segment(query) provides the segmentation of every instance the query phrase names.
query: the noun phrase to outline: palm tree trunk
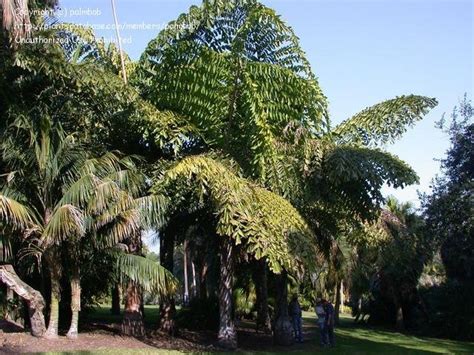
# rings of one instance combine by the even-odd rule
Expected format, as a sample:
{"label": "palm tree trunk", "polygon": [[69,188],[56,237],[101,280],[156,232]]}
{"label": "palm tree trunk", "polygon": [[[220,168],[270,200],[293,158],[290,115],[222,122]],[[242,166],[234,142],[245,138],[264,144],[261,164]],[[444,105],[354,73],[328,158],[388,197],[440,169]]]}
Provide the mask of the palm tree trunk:
{"label": "palm tree trunk", "polygon": [[15,46],[23,39],[29,36],[32,28],[30,18],[30,14],[28,8],[28,0],[3,0],[1,8],[2,8],[2,25],[3,29],[9,32],[10,37],[12,45]]}
{"label": "palm tree trunk", "polygon": [[287,279],[287,275],[286,271],[282,271],[282,273],[276,277],[277,296],[276,311],[276,316],[274,328],[274,343],[278,345],[291,345],[294,341],[292,324],[291,324],[288,312],[288,300]]}
{"label": "palm tree trunk", "polygon": [[115,24],[117,40],[120,57],[121,63],[122,74],[122,78],[125,84],[127,84],[127,78],[125,65],[124,56],[122,48],[122,45],[120,33],[118,19],[116,11],[115,2],[114,0],[111,0],[112,10]]}
{"label": "palm tree trunk", "polygon": [[203,261],[201,269],[199,273],[199,298],[202,300],[207,299],[207,278],[208,266],[206,261]]}
{"label": "palm tree trunk", "polygon": [[73,271],[70,282],[71,288],[71,305],[72,317],[70,327],[66,337],[74,339],[78,337],[78,330],[79,312],[81,309],[81,294],[80,277],[79,266],[73,267]]}
{"label": "palm tree trunk", "polygon": [[342,290],[343,284],[342,280],[338,282],[336,286],[336,292],[335,311],[335,315],[334,313],[335,319],[335,324],[339,324],[339,315],[341,306],[342,298]]}
{"label": "palm tree trunk", "polygon": [[11,265],[0,265],[0,281],[5,284],[8,288],[12,290],[20,297],[26,301],[30,318],[31,332],[33,336],[39,337],[43,336],[46,330],[43,312],[45,302],[43,297],[40,292],[34,289],[20,279]]}
{"label": "palm tree trunk", "polygon": [[141,310],[141,295],[139,287],[134,283],[130,281],[127,288],[124,315],[121,330],[122,334],[130,336],[139,337],[145,337],[145,329],[143,320],[143,316]]}
{"label": "palm tree trunk", "polygon": [[232,315],[232,307],[233,297],[232,293],[233,279],[233,247],[232,242],[227,238],[222,238],[220,250],[220,269],[219,292],[219,315],[220,319],[219,323],[218,340],[219,345],[227,349],[235,349],[237,346],[237,336]]}
{"label": "palm tree trunk", "polygon": [[256,299],[257,319],[256,324],[257,332],[261,330],[265,333],[271,333],[271,323],[268,308],[268,277],[266,264],[265,260],[262,259],[255,262],[254,275],[254,280],[256,287]]}
{"label": "palm tree trunk", "polygon": [[121,287],[119,283],[116,283],[112,289],[112,302],[111,313],[114,315],[120,315],[121,305]]}
{"label": "palm tree trunk", "polygon": [[6,289],[6,296],[7,308],[5,314],[5,320],[15,323],[16,323],[17,313],[15,310],[11,309],[11,305],[13,305],[15,299],[14,298],[14,294],[13,290],[8,287]]}
{"label": "palm tree trunk", "polygon": [[58,328],[59,312],[60,290],[60,273],[58,261],[51,257],[49,257],[48,266],[50,272],[51,288],[50,313],[49,321],[47,330],[45,334],[45,338],[54,338],[58,337]]}
{"label": "palm tree trunk", "polygon": [[396,326],[397,330],[401,331],[404,330],[404,325],[403,310],[401,305],[398,301],[396,304]]}
{"label": "palm tree trunk", "polygon": [[[174,248],[175,236],[174,225],[170,223],[163,234],[160,238],[160,261],[161,265],[171,272],[173,272],[174,254]],[[158,329],[163,332],[170,335],[174,335],[176,327],[174,316],[176,312],[174,298],[172,297],[165,297],[160,304],[160,316]]]}
{"label": "palm tree trunk", "polygon": [[197,289],[196,274],[196,270],[194,261],[191,262],[192,280],[192,292],[191,292],[193,300],[196,297],[197,293]]}
{"label": "palm tree trunk", "polygon": [[183,245],[183,260],[184,280],[184,291],[183,302],[184,306],[187,306],[189,301],[189,293],[188,272],[188,254],[187,241],[185,238]]}

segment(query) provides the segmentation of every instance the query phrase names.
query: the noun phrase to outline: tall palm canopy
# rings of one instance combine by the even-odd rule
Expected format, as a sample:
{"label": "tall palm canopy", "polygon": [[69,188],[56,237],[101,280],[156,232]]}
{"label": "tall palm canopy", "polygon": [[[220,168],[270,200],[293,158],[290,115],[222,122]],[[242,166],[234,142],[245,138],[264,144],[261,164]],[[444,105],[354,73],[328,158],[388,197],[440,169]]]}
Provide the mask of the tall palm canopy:
{"label": "tall palm canopy", "polygon": [[265,186],[274,187],[282,177],[278,167],[282,159],[276,146],[289,122],[297,121],[316,134],[324,129],[326,114],[326,100],[292,29],[281,20],[274,11],[254,0],[234,1],[206,1],[199,7],[194,6],[186,13],[173,22],[150,43],[141,58],[137,72],[138,82],[144,95],[159,108],[172,110],[186,116],[191,124],[199,130],[201,139],[210,147],[221,149],[234,157],[244,170],[246,175],[261,182]]}

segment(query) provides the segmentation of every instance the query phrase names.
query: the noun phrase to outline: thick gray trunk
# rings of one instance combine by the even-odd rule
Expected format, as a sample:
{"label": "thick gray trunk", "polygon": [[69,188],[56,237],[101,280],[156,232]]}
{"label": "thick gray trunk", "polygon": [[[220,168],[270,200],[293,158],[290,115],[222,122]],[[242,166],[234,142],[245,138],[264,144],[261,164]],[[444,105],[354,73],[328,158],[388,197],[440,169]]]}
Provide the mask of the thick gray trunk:
{"label": "thick gray trunk", "polygon": [[287,279],[287,275],[286,271],[282,271],[282,273],[276,277],[277,296],[276,311],[276,317],[274,327],[274,343],[278,345],[291,345],[294,341],[292,324],[291,324],[288,312],[288,302]]}
{"label": "thick gray trunk", "polygon": [[5,284],[8,288],[14,292],[27,303],[31,327],[31,332],[33,336],[39,337],[43,336],[46,330],[43,312],[45,306],[45,302],[40,292],[34,289],[20,279],[11,265],[0,265],[0,281]]}
{"label": "thick gray trunk", "polygon": [[232,314],[232,307],[233,297],[232,293],[233,281],[233,247],[232,242],[227,238],[222,238],[220,249],[220,268],[219,291],[219,321],[218,342],[221,347],[228,349],[235,349],[237,346],[237,335]]}

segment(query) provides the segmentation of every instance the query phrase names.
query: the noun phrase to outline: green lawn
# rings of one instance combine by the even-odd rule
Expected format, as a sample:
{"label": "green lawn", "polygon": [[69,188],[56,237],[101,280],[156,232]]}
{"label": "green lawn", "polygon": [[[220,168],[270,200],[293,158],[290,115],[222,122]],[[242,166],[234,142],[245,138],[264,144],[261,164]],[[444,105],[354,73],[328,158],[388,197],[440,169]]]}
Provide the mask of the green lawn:
{"label": "green lawn", "polygon": [[[304,319],[306,338],[304,343],[295,345],[291,347],[273,347],[267,351],[262,352],[244,351],[238,352],[244,354],[267,354],[291,352],[302,353],[347,354],[426,354],[432,353],[459,354],[474,354],[474,343],[463,342],[439,339],[412,336],[378,328],[370,328],[356,324],[348,317],[341,317],[341,326],[336,329],[336,347],[320,349],[318,341],[317,332],[315,325],[315,318],[312,313],[304,312]],[[135,349],[131,350],[124,349],[122,350],[103,350],[91,352],[77,352],[73,354],[131,354],[179,354],[179,351],[151,350],[147,349],[139,350]],[[91,319],[114,321],[119,320],[120,317],[110,315],[105,307],[90,315]],[[147,307],[147,321],[151,323],[156,321],[158,309],[154,307]],[[53,355],[62,353],[49,353]]]}

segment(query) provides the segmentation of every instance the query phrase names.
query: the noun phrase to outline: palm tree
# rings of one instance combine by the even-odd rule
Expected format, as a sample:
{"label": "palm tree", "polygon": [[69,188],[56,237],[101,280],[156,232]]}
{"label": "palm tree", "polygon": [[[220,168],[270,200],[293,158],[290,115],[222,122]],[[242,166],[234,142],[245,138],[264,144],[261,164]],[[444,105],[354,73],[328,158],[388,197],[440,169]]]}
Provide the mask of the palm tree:
{"label": "palm tree", "polygon": [[144,97],[161,109],[169,109],[187,118],[189,143],[196,142],[208,150],[220,150],[232,157],[240,166],[245,177],[289,199],[300,208],[318,234],[320,247],[324,241],[323,234],[335,236],[338,231],[334,229],[339,219],[347,219],[357,224],[376,215],[383,200],[379,190],[384,183],[402,186],[416,181],[416,174],[406,164],[390,154],[375,148],[376,143],[386,143],[398,137],[430,108],[437,104],[435,100],[418,96],[404,96],[373,106],[332,129],[328,116],[326,100],[293,31],[270,9],[254,0],[238,0],[223,2],[207,0],[199,7],[193,6],[151,41],[141,58],[135,77]]}
{"label": "palm tree", "polygon": [[[192,6],[188,13],[181,16],[150,42],[140,61],[134,80],[142,91],[143,97],[160,109],[167,109],[185,117],[185,125],[181,125],[187,139],[178,153],[185,153],[190,145],[202,150],[216,149],[232,157],[239,165],[245,177],[274,192],[286,196],[294,192],[294,170],[291,165],[291,159],[281,154],[278,147],[285,138],[282,133],[288,124],[295,121],[320,135],[325,124],[326,100],[292,29],[284,23],[274,11],[254,0],[238,0],[234,1],[204,1],[200,7]],[[268,315],[262,314],[259,319],[267,319]],[[268,307],[258,307],[265,313]]]}
{"label": "palm tree", "polygon": [[[154,191],[159,194],[165,193],[178,204],[183,194],[190,194],[192,200],[199,201],[206,200],[216,220],[216,232],[219,239],[220,274],[219,287],[219,307],[220,321],[218,337],[220,344],[228,348],[236,348],[236,333],[232,315],[233,270],[235,262],[235,250],[236,246],[256,259],[265,261],[272,272],[278,274],[290,271],[296,275],[301,273],[303,269],[313,270],[322,261],[318,258],[319,252],[315,247],[315,236],[293,206],[280,196],[256,185],[240,175],[235,165],[214,156],[198,155],[185,158],[166,170],[163,177],[155,182]],[[282,321],[285,326],[289,326],[288,314]],[[183,205],[177,205],[177,209],[185,209]],[[190,199],[187,199],[185,205],[189,206]],[[285,303],[282,296],[280,307]],[[290,333],[287,339],[292,337]]]}
{"label": "palm tree", "polygon": [[282,132],[289,123],[295,121],[317,133],[321,133],[325,124],[326,100],[293,31],[274,11],[254,0],[221,1],[207,0],[200,7],[193,6],[151,41],[142,56],[135,75],[135,81],[146,99],[160,109],[167,109],[186,117],[186,123],[194,128],[194,138],[209,149],[218,149],[231,156],[240,165],[246,176],[280,194],[288,194],[292,186],[285,186],[286,162],[276,148],[283,137]]}
{"label": "palm tree", "polygon": [[[7,130],[2,147],[3,160],[11,170],[2,186],[1,196],[3,203],[1,207],[2,222],[13,226],[27,234],[29,240],[35,240],[49,271],[51,283],[51,294],[50,317],[46,337],[57,337],[58,326],[61,268],[61,250],[67,243],[73,262],[81,255],[80,243],[89,238],[102,248],[110,248],[138,230],[156,222],[157,215],[161,215],[162,199],[152,196],[137,196],[145,177],[134,170],[133,160],[126,157],[122,158],[115,153],[107,153],[99,158],[89,158],[87,150],[71,135],[67,135],[58,124],[53,124],[46,118],[37,123],[20,118]],[[173,289],[172,277],[157,264],[150,265],[147,261],[116,253],[119,270],[134,284],[140,284],[164,294]],[[73,316],[68,336],[77,337],[78,312],[80,308],[80,269],[78,263],[72,262],[71,287],[72,292],[71,307]]]}
{"label": "palm tree", "polygon": [[160,109],[169,109],[185,117],[186,140],[182,152],[191,144],[206,150],[219,150],[232,157],[239,165],[245,177],[289,199],[298,206],[319,236],[318,245],[323,246],[326,234],[335,237],[339,218],[358,225],[364,220],[375,217],[383,200],[379,190],[384,183],[402,186],[416,181],[416,175],[411,168],[394,156],[375,148],[377,143],[386,143],[398,137],[430,108],[437,104],[435,100],[418,96],[404,96],[373,106],[332,129],[328,116],[326,100],[293,31],[273,11],[255,0],[236,0],[223,2],[207,0],[199,7],[193,6],[151,41],[141,58],[134,80],[140,88],[144,97]]}

